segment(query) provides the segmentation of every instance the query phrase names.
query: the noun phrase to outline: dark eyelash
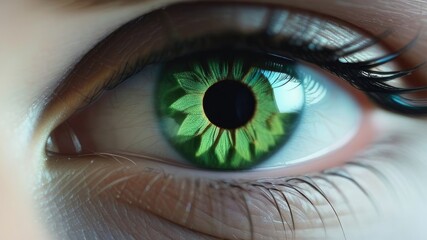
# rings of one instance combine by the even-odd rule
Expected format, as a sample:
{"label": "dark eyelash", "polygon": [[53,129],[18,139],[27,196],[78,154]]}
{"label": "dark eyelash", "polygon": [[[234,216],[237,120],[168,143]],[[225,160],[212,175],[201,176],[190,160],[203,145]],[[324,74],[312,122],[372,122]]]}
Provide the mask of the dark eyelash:
{"label": "dark eyelash", "polygon": [[[392,62],[413,47],[418,39],[418,36],[404,46],[395,52],[376,58],[364,61],[356,62],[340,62],[342,58],[366,49],[376,44],[382,38],[376,38],[362,45],[357,50],[346,51],[346,48],[336,49],[329,53],[324,53],[332,50],[320,51],[318,56],[334,56],[331,60],[314,62],[320,66],[334,73],[344,79],[357,88],[365,92],[375,101],[381,106],[389,110],[401,113],[419,115],[427,113],[427,99],[411,99],[401,96],[404,94],[413,93],[427,90],[427,86],[412,88],[406,88],[394,87],[386,82],[408,76],[418,70],[426,64],[424,62],[414,67],[408,69],[397,71],[379,71],[372,69]],[[381,37],[387,36],[385,34]]]}
{"label": "dark eyelash", "polygon": [[287,54],[291,57],[303,60],[317,65],[322,68],[327,70],[347,81],[352,85],[362,91],[363,91],[382,107],[389,110],[405,114],[412,114],[416,115],[427,114],[427,99],[411,99],[403,97],[402,94],[414,93],[427,90],[427,86],[412,88],[404,88],[394,87],[386,82],[405,77],[410,75],[425,65],[425,62],[411,68],[397,71],[390,71],[372,70],[376,67],[391,63],[414,46],[419,38],[417,36],[407,44],[398,50],[383,56],[362,61],[352,62],[344,62],[340,59],[356,54],[376,45],[393,31],[387,31],[382,34],[358,45],[358,40],[349,43],[339,48],[322,48],[318,46],[314,45],[314,51],[304,46],[313,46],[312,42],[305,42],[301,44],[302,48],[292,52],[295,47],[288,43],[281,44],[281,49],[291,49]]}
{"label": "dark eyelash", "polygon": [[[318,174],[306,175],[299,177],[288,177],[273,179],[269,179],[259,180],[255,182],[247,181],[249,182],[230,182],[224,181],[216,182],[214,188],[235,189],[242,192],[250,192],[259,194],[263,194],[266,199],[271,202],[271,205],[275,207],[279,214],[282,221],[283,229],[287,237],[287,227],[290,231],[294,240],[295,236],[295,217],[293,213],[293,208],[292,203],[289,199],[294,192],[313,207],[317,214],[323,226],[324,232],[326,237],[326,226],[322,214],[317,210],[316,205],[304,191],[304,186],[308,187],[308,193],[316,192],[325,200],[335,216],[340,228],[344,239],[346,239],[346,234],[338,213],[335,208],[333,203],[323,191],[316,180],[320,180],[333,187],[346,202],[350,212],[354,213],[349,201],[339,187],[329,178],[338,178],[349,182],[353,185],[367,198],[376,214],[380,215],[378,204],[367,190],[355,179],[348,173],[347,168],[358,168],[372,173],[386,185],[389,190],[394,190],[393,186],[385,176],[374,166],[367,162],[350,162],[341,167],[324,171]],[[273,192],[278,193],[282,200],[286,203],[286,207],[288,211],[288,217],[282,215],[282,207],[278,203],[278,197],[274,196]],[[248,209],[248,217],[250,217],[250,212]]]}
{"label": "dark eyelash", "polygon": [[[363,51],[378,44],[392,32],[387,31],[369,40],[356,40],[338,48],[326,48],[310,41],[299,42],[294,39],[283,39],[279,42],[271,41],[271,36],[267,33],[261,33],[248,36],[242,36],[235,34],[209,36],[177,43],[167,49],[154,53],[147,57],[142,57],[133,62],[129,62],[114,73],[101,89],[106,90],[111,90],[131,76],[143,69],[147,65],[170,60],[199,51],[218,50],[246,50],[252,52],[267,54],[277,57],[291,58],[316,64],[320,67],[329,71],[347,81],[355,87],[364,92],[383,108],[403,114],[427,114],[427,100],[423,99],[418,100],[406,98],[401,95],[426,90],[427,87],[409,88],[394,87],[386,82],[405,77],[420,69],[424,63],[412,68],[398,71],[378,71],[373,68],[394,62],[399,57],[414,46],[418,38],[416,37],[400,50],[377,58],[355,62],[346,62],[340,61],[344,58]],[[97,97],[90,97],[87,104],[93,101]],[[134,22],[142,21],[138,19]]]}

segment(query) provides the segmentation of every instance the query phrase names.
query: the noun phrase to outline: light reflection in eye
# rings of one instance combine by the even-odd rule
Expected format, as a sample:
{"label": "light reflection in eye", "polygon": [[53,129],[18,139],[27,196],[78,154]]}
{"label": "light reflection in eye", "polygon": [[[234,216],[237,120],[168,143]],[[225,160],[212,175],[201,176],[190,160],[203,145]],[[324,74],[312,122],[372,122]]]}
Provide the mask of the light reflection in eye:
{"label": "light reflection in eye", "polygon": [[286,146],[279,151],[273,156],[271,160],[259,166],[261,168],[282,167],[288,165],[300,163],[324,156],[344,146],[350,142],[357,133],[360,127],[363,116],[363,112],[356,99],[344,89],[329,79],[328,76],[319,71],[307,66],[300,65],[300,70],[305,72],[312,77],[313,81],[307,81],[303,84],[306,90],[305,97],[306,105],[301,117],[300,123],[293,136],[289,141]]}
{"label": "light reflection in eye", "polygon": [[260,71],[266,76],[270,76],[269,79],[273,89],[274,95],[278,104],[278,108],[280,112],[295,112],[300,110],[304,104],[305,104],[303,100],[305,96],[304,92],[301,86],[301,83],[296,81],[289,81],[285,84],[276,88],[273,79],[277,79],[283,73],[273,71],[265,70]]}

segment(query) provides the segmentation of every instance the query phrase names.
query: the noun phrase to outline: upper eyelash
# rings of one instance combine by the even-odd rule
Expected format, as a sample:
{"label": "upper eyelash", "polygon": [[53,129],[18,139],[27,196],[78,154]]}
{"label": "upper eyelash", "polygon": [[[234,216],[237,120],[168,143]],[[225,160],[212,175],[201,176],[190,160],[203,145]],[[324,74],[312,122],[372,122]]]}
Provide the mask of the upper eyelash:
{"label": "upper eyelash", "polygon": [[[269,54],[289,56],[297,60],[301,60],[316,64],[320,67],[329,71],[347,81],[352,85],[363,91],[382,107],[399,113],[412,114],[427,114],[427,99],[408,99],[401,95],[427,89],[426,87],[416,88],[400,88],[389,85],[387,81],[408,76],[421,68],[423,63],[413,68],[390,72],[373,70],[373,68],[392,62],[415,45],[417,37],[401,49],[397,51],[375,59],[356,62],[341,62],[341,58],[361,52],[377,44],[393,31],[386,31],[378,36],[371,38],[365,38],[361,37],[338,48],[325,47],[313,42],[314,38],[304,41],[293,36],[276,41],[275,37],[270,30],[274,23],[275,15],[281,12],[272,11],[261,32],[244,36],[236,34],[230,36],[214,35],[177,42],[172,46],[159,52],[153,53],[149,56],[142,56],[131,62],[127,62],[119,67],[106,81],[84,97],[84,102],[80,108],[87,106],[98,98],[104,90],[111,90],[131,76],[143,69],[146,65],[169,60],[189,53],[189,47],[194,51],[201,50],[206,50],[206,45],[211,46],[214,41],[218,49],[218,44],[233,46],[238,43],[251,50]],[[144,21],[144,16],[132,21],[121,27],[93,48],[88,54],[96,55],[97,50],[108,50],[109,39],[117,32],[127,33],[125,27],[129,25],[134,26]],[[304,35],[304,29],[310,32],[306,35],[313,36],[322,31],[322,23],[309,18],[302,21],[299,35]],[[317,26],[314,34],[310,25]],[[166,25],[169,29],[174,30],[172,25]],[[158,10],[163,12],[167,15],[166,10]],[[74,69],[69,74],[74,74]],[[84,58],[79,62],[84,62]],[[54,94],[61,89],[57,89]]]}
{"label": "upper eyelash", "polygon": [[[291,33],[292,37],[288,37],[279,41],[268,32],[269,26],[265,26],[256,33],[251,35],[235,34],[231,36],[215,35],[200,37],[196,39],[179,41],[172,45],[168,41],[167,48],[151,54],[147,52],[151,56],[139,56],[131,55],[132,59],[121,59],[120,63],[115,66],[109,65],[113,59],[108,59],[109,76],[99,76],[103,78],[92,88],[78,96],[72,93],[74,89],[80,88],[83,83],[82,79],[96,76],[97,71],[102,71],[103,61],[102,57],[112,55],[100,53],[111,51],[110,40],[116,43],[132,31],[138,31],[148,15],[159,14],[154,12],[127,23],[102,40],[79,61],[68,73],[63,83],[53,90],[52,99],[65,94],[72,99],[76,99],[76,106],[73,106],[74,111],[84,108],[101,96],[104,91],[113,89],[128,78],[143,69],[145,65],[171,60],[189,53],[188,48],[194,48],[193,51],[207,50],[204,45],[212,45],[212,42],[221,43],[223,48],[228,42],[228,46],[236,46],[236,43],[243,43],[240,47],[254,52],[258,51],[265,54],[271,54],[294,58],[296,61],[300,60],[316,64],[320,67],[329,71],[347,81],[355,87],[365,92],[375,102],[383,108],[403,114],[427,114],[427,99],[410,99],[403,95],[418,91],[425,90],[425,88],[397,88],[390,85],[386,81],[407,76],[422,68],[423,63],[413,68],[390,72],[378,71],[372,68],[395,61],[400,56],[413,47],[418,39],[414,39],[399,51],[393,52],[379,58],[356,62],[341,62],[340,58],[357,53],[377,44],[391,33],[391,30],[377,36],[366,38],[361,36],[357,39],[338,48],[327,48],[315,43],[315,39],[310,39],[302,42]],[[317,21],[315,16],[312,21],[305,19],[299,26],[298,30],[291,29],[299,32],[305,29],[309,30],[307,25],[316,24],[314,28],[321,33],[323,24]],[[87,73],[86,63],[94,60],[98,61],[92,74]],[[270,17],[270,23],[274,20],[274,9]],[[313,27],[307,36],[313,36]],[[342,29],[351,32],[348,27]],[[280,23],[281,28],[286,23]],[[223,39],[228,36],[228,41]],[[342,36],[346,36],[350,33],[346,33]]]}
{"label": "upper eyelash", "polygon": [[[348,82],[355,87],[363,91],[382,107],[389,110],[404,114],[427,114],[427,100],[421,99],[422,100],[407,99],[401,95],[423,90],[427,90],[427,87],[409,88],[404,88],[394,87],[386,82],[410,75],[424,66],[424,62],[412,68],[395,71],[378,71],[373,68],[393,62],[399,57],[413,47],[418,39],[418,37],[416,37],[406,45],[400,49],[396,51],[377,58],[356,62],[342,62],[341,59],[363,51],[377,44],[391,33],[391,31],[386,31],[378,36],[363,42],[360,44],[358,40],[348,43],[341,47],[337,48],[325,48],[308,41],[296,43],[293,39],[284,39],[280,42],[276,43],[272,43],[268,40],[271,36],[265,33],[249,36],[209,36],[202,38],[180,43],[169,49],[165,49],[161,52],[155,53],[147,57],[142,57],[134,62],[128,63],[111,76],[110,80],[106,82],[102,89],[105,90],[111,90],[131,76],[141,70],[144,66],[162,61],[167,61],[186,54],[187,49],[191,47],[196,52],[198,48],[205,49],[209,42],[221,42],[218,38],[227,38],[221,41],[223,45],[231,44],[234,42],[245,43],[238,46],[241,48],[252,48],[251,51],[272,55],[277,57],[292,58],[316,64],[320,67],[329,71]],[[286,52],[276,53],[276,49],[289,49]],[[88,103],[92,102],[94,98],[90,98]],[[311,46],[316,51],[306,47]],[[420,103],[426,104],[420,106]],[[213,37],[215,40],[209,39]]]}
{"label": "upper eyelash", "polygon": [[384,34],[379,37],[372,40],[362,45],[358,49],[348,52],[343,48],[333,50],[335,58],[326,62],[319,62],[320,66],[334,73],[340,77],[350,82],[351,84],[367,93],[372,99],[386,109],[400,113],[419,115],[427,113],[427,99],[413,99],[405,98],[402,94],[410,93],[427,90],[427,86],[411,88],[406,88],[394,87],[386,82],[408,76],[423,67],[426,62],[423,62],[411,68],[397,71],[379,71],[371,69],[392,62],[413,47],[418,39],[418,35],[406,45],[394,52],[380,57],[358,62],[340,62],[341,58],[364,50],[378,43],[384,37],[388,34]]}
{"label": "upper eyelash", "polygon": [[[409,50],[415,45],[419,37],[418,35],[407,44],[398,50],[380,57],[374,58],[367,60],[355,62],[342,62],[340,59],[363,51],[377,44],[384,38],[391,34],[391,31],[387,31],[382,34],[367,41],[360,45],[356,49],[352,49],[353,45],[357,45],[357,40],[347,44],[339,48],[320,48],[314,51],[303,47],[302,52],[290,52],[290,56],[318,65],[320,67],[329,71],[348,82],[355,87],[363,91],[382,107],[399,113],[416,115],[427,114],[427,99],[407,99],[401,95],[426,90],[427,86],[412,88],[403,88],[392,86],[386,82],[405,77],[422,68],[426,62],[422,62],[414,67],[407,69],[395,71],[388,71],[372,70],[375,68],[392,62]],[[281,46],[284,49],[292,49],[292,45],[286,45],[286,43]],[[305,42],[300,45],[310,46],[311,42]]]}

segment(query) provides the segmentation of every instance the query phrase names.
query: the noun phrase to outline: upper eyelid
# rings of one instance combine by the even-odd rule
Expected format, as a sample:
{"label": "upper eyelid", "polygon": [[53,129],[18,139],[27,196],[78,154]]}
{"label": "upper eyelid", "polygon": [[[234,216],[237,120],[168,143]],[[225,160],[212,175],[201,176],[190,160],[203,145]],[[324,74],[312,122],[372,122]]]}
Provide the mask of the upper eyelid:
{"label": "upper eyelid", "polygon": [[[149,28],[139,32],[132,31],[134,34],[131,39],[123,39],[129,36],[120,36],[120,34],[132,32],[128,30],[124,30],[119,34],[117,30],[110,35],[110,36],[98,43],[96,47],[89,51],[73,68],[63,82],[62,87],[57,90],[55,94],[60,94],[62,98],[62,101],[68,101],[68,105],[72,103],[73,99],[64,100],[64,96],[63,89],[66,89],[69,84],[73,84],[74,92],[78,87],[79,91],[76,93],[87,96],[90,95],[89,93],[83,94],[87,90],[95,92],[98,87],[96,85],[90,86],[90,84],[96,81],[96,77],[106,77],[104,76],[100,76],[102,71],[107,71],[115,66],[109,64],[111,63],[105,60],[105,55],[111,55],[111,51],[115,51],[108,46],[116,44],[119,45],[123,43],[123,41],[128,42],[127,48],[131,47],[148,48],[151,46],[144,45],[142,41],[145,41],[147,36],[150,31]],[[136,39],[140,41],[137,45],[128,43]],[[121,56],[120,60],[128,60],[129,56]],[[102,60],[102,66],[96,66],[98,60]],[[138,27],[133,23],[132,28]],[[139,49],[132,49],[133,53]],[[114,64],[120,65],[120,63],[116,61]],[[158,41],[155,45],[161,45]],[[153,29],[151,31],[156,31],[159,29]],[[127,62],[122,62],[124,66]],[[109,60],[115,59],[110,57]],[[145,20],[148,16],[144,16]],[[111,78],[110,74],[109,78]]]}
{"label": "upper eyelid", "polygon": [[[133,21],[131,25],[132,30],[120,28],[102,41],[83,58],[73,69],[60,87],[55,91],[55,95],[60,96],[60,100],[62,104],[66,104],[68,110],[81,107],[82,102],[89,102],[99,94],[106,84],[111,82],[112,79],[116,78],[120,79],[130,75],[136,69],[131,69],[126,73],[129,58],[132,58],[135,51],[149,51],[150,47],[162,45],[158,41],[150,43],[146,37],[151,30],[138,31],[138,21]],[[130,41],[138,42],[138,44],[129,44],[119,51],[127,52],[125,56],[121,55],[114,57],[113,56],[117,49],[111,48],[110,45],[119,45]],[[58,106],[58,102],[53,99],[46,109],[46,113],[53,112],[61,112],[64,107]],[[157,22],[155,20],[156,24],[144,27],[152,27],[151,31],[158,31],[160,26],[156,26]],[[112,70],[115,68],[114,64],[117,64],[121,70]],[[62,115],[64,119],[74,111]],[[147,41],[150,45],[141,44],[142,41]],[[145,15],[144,22],[150,15]],[[125,33],[133,33],[134,35],[129,36]],[[115,59],[115,63],[107,61]],[[117,73],[126,75],[117,76]]]}
{"label": "upper eyelid", "polygon": [[[73,193],[80,196],[88,193],[91,198],[100,196],[102,194],[109,196],[117,196],[117,201],[126,205],[128,204],[141,209],[149,205],[151,209],[155,210],[155,205],[151,205],[150,197],[145,197],[143,201],[138,201],[137,197],[151,189],[151,193],[155,192],[157,188],[153,186],[154,181],[158,184],[164,184],[163,180],[170,182],[177,181],[177,183],[193,183],[200,187],[201,183],[206,184],[207,188],[211,190],[210,194],[228,193],[232,193],[236,190],[241,193],[246,194],[262,194],[262,190],[278,190],[282,190],[286,197],[292,197],[292,188],[299,185],[300,187],[305,186],[307,190],[313,190],[307,192],[308,200],[316,201],[312,194],[326,191],[327,187],[337,187],[338,185],[332,184],[334,179],[340,179],[353,184],[371,203],[370,207],[374,210],[376,205],[375,199],[371,199],[372,192],[365,188],[367,185],[361,184],[362,180],[354,178],[348,171],[353,169],[362,170],[375,175],[378,179],[388,187],[388,190],[393,189],[389,184],[388,179],[377,173],[377,169],[374,162],[369,162],[351,163],[347,165],[321,173],[297,177],[268,178],[255,180],[246,179],[232,180],[218,180],[201,178],[203,182],[197,181],[193,182],[188,177],[180,178],[171,175],[159,168],[141,168],[129,162],[119,163],[112,158],[99,157],[98,158],[94,157],[84,158],[77,158],[72,161],[65,159],[61,159],[58,161],[49,162],[48,166],[51,170],[56,171],[64,167],[72,171],[72,169],[84,169],[84,171],[77,171],[79,175],[66,175],[66,178],[59,179],[61,175],[57,175],[49,181],[69,181],[78,177],[86,177],[89,184],[95,184],[91,192],[84,191]],[[324,216],[330,216],[326,214],[334,214],[333,208],[339,206],[330,195],[324,197],[331,202],[330,207]],[[368,156],[373,159],[382,159],[381,153],[377,151]],[[324,185],[317,185],[317,180],[325,180],[328,186]],[[371,145],[375,148],[381,141]],[[394,149],[392,145],[387,144],[387,148]],[[90,158],[95,164],[88,164]],[[265,209],[271,209],[271,206],[267,204]],[[110,176],[107,178],[97,178],[100,176]],[[126,185],[126,190],[122,189],[122,184]],[[307,209],[301,213],[309,213]],[[303,219],[309,218],[304,214]],[[339,187],[333,189],[340,191]],[[284,208],[284,215],[287,209],[288,208]],[[191,191],[180,191],[182,192],[192,192]],[[296,203],[295,207],[300,206]],[[307,180],[309,185],[306,184]]]}

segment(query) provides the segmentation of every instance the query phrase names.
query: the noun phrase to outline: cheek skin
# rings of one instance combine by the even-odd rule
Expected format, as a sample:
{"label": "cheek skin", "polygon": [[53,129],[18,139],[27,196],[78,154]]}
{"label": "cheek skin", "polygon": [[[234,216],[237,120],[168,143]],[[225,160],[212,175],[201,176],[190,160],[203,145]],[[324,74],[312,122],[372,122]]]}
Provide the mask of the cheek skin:
{"label": "cheek skin", "polygon": [[[10,149],[7,150],[3,148],[8,146],[2,138],[0,141],[2,146],[0,150],[4,150],[0,156],[0,187],[1,191],[0,208],[0,239],[49,239],[44,227],[38,220],[37,222],[38,213],[34,207],[33,198],[27,184],[23,179],[32,179],[29,175],[28,171],[22,169],[21,166],[17,166],[9,161],[17,161],[19,160],[5,153],[10,153]],[[18,227],[26,230],[24,231],[17,231]]]}

